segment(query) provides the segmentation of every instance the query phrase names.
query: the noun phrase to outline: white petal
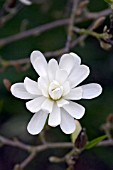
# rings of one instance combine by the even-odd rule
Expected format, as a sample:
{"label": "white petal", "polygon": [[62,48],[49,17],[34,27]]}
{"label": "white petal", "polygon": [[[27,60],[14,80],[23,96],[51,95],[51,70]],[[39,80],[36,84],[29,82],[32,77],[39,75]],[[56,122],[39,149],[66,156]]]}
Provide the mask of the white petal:
{"label": "white petal", "polygon": [[38,112],[41,108],[42,103],[45,101],[45,97],[41,96],[42,97],[38,97],[30,101],[26,102],[26,106],[29,111],[33,113]]}
{"label": "white petal", "polygon": [[33,51],[31,54],[30,59],[33,66],[36,71],[39,75],[40,76],[46,76],[47,74],[47,62],[43,54],[39,51]]}
{"label": "white petal", "polygon": [[57,106],[60,107],[64,106],[65,105],[69,104],[70,103],[66,100],[62,98],[62,99],[55,101],[57,102]]}
{"label": "white petal", "polygon": [[22,99],[32,99],[36,97],[36,96],[31,94],[27,92],[24,86],[24,83],[15,83],[17,84],[13,84],[11,87],[11,89],[10,89],[12,94],[16,97]]}
{"label": "white petal", "polygon": [[62,130],[65,134],[70,134],[74,132],[76,127],[75,121],[73,117],[72,117],[63,109],[61,109],[61,121],[60,126]]}
{"label": "white petal", "polygon": [[60,69],[62,69],[66,70],[68,74],[70,73],[74,65],[74,59],[72,55],[68,54],[64,54],[64,56],[63,54],[60,60],[59,65]]}
{"label": "white petal", "polygon": [[70,101],[68,105],[64,105],[63,108],[73,117],[77,119],[81,119],[83,116],[85,112],[85,108],[82,106],[74,102]]}
{"label": "white petal", "polygon": [[61,120],[61,116],[60,109],[56,104],[54,104],[53,109],[49,116],[48,125],[53,126],[51,127],[55,127],[60,124]]}
{"label": "white petal", "polygon": [[38,86],[42,93],[45,97],[48,97],[48,94],[49,82],[47,75],[46,77],[39,77],[38,80]]}
{"label": "white petal", "polygon": [[70,85],[68,81],[66,81],[63,85],[63,96],[67,95],[70,91]]}
{"label": "white petal", "polygon": [[99,84],[93,83],[89,83],[91,84],[87,84],[82,86],[81,87],[83,91],[83,95],[82,98],[85,99],[90,99],[94,98],[98,96],[102,93],[102,88]]}
{"label": "white petal", "polygon": [[21,2],[26,5],[31,5],[33,3],[29,0],[18,0]]}
{"label": "white petal", "polygon": [[27,77],[24,79],[24,85],[27,91],[32,94],[37,95],[42,95],[42,94],[38,87],[38,83],[34,81]]}
{"label": "white petal", "polygon": [[70,54],[72,55],[74,59],[74,63],[80,65],[81,63],[81,58],[76,54],[72,52]]}
{"label": "white petal", "polygon": [[78,85],[79,84],[88,77],[90,70],[89,72],[89,67],[88,67],[85,65],[80,65],[80,66],[76,68],[77,67],[74,68],[68,78],[69,78],[70,83],[72,88]]}
{"label": "white petal", "polygon": [[41,107],[41,109],[46,110],[50,113],[52,112],[54,102],[51,100],[47,98],[44,102]]}
{"label": "white petal", "polygon": [[62,85],[66,80],[68,76],[68,73],[64,70],[59,69],[58,71],[57,69],[56,76],[55,80],[57,81]]}
{"label": "white petal", "polygon": [[82,97],[82,87],[77,87],[75,88],[70,90],[70,91],[65,97],[65,99],[74,100],[80,100]]}
{"label": "white petal", "polygon": [[40,112],[35,113],[28,124],[27,129],[30,134],[35,135],[40,133],[43,128],[47,118],[48,114],[49,113],[42,111],[38,111]]}
{"label": "white petal", "polygon": [[51,59],[48,64],[48,74],[50,82],[54,80],[55,80],[56,72],[59,68],[57,61],[55,59]]}

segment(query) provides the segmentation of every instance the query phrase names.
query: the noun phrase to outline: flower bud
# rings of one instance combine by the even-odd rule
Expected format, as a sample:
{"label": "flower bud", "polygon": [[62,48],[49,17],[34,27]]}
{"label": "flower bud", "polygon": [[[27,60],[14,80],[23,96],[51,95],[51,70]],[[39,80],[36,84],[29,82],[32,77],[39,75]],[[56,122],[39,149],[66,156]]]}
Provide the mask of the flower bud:
{"label": "flower bud", "polygon": [[77,147],[79,149],[83,149],[85,146],[88,140],[86,132],[87,131],[83,128],[76,140],[75,143],[75,147]]}

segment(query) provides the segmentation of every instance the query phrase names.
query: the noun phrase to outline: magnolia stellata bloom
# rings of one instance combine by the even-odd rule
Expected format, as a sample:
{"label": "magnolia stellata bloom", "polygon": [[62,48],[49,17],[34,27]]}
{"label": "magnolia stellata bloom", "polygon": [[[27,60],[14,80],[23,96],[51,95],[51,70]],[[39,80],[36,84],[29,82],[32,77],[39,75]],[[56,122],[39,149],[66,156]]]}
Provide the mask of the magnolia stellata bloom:
{"label": "magnolia stellata bloom", "polygon": [[29,0],[18,0],[21,2],[26,5],[31,5],[33,3]]}
{"label": "magnolia stellata bloom", "polygon": [[38,73],[39,77],[37,81],[34,81],[27,77],[24,79],[24,83],[17,83],[11,86],[11,91],[14,96],[21,99],[26,99],[31,101],[26,102],[26,107],[30,112],[35,113],[29,123],[27,128],[29,133],[34,135],[39,133],[43,128],[49,113],[48,125],[55,127],[59,125],[64,133],[69,134],[74,132],[76,128],[75,119],[81,119],[85,112],[85,108],[79,104],[70,100],[90,99],[94,98],[100,95],[102,91],[101,85],[94,83],[78,86],[81,82],[87,78],[89,74],[89,68],[85,65],[81,65],[81,59],[77,54],[73,53],[66,54],[62,55],[61,60],[60,58],[59,64],[55,59],[51,59],[48,63],[43,55],[40,51],[33,51],[30,56],[30,60],[36,72]]}

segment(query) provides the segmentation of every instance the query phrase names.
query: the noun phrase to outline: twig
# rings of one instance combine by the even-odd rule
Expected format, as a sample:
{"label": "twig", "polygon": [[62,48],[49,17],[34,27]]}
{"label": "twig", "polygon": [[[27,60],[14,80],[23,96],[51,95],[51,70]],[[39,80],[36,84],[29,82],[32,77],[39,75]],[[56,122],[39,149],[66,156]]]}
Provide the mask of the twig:
{"label": "twig", "polygon": [[35,152],[31,152],[31,153],[20,165],[21,170],[22,169],[26,167],[34,158],[36,156],[36,152],[34,151]]}
{"label": "twig", "polygon": [[[96,29],[99,26],[99,22],[101,23],[105,19],[103,17],[99,18],[93,21],[93,23],[87,29],[90,33],[93,29]],[[85,40],[88,37],[88,34],[82,35],[78,37],[75,41],[72,42],[72,44],[71,44],[71,48],[75,47],[79,43]],[[98,21],[100,21],[98,22]]]}
{"label": "twig", "polygon": [[8,139],[2,136],[0,136],[0,143],[4,145],[9,145],[10,146],[19,148],[25,150],[29,152],[31,151],[31,146],[29,145],[27,145],[17,140],[14,140]]}
{"label": "twig", "polygon": [[17,140],[14,140],[8,139],[2,136],[0,136],[0,143],[4,145],[8,145],[10,146],[19,148],[25,150],[29,152],[31,152],[35,150],[37,152],[39,152],[47,149],[58,148],[72,148],[73,146],[73,144],[69,142],[59,143],[61,142],[57,143],[46,143],[41,145],[35,146],[30,145],[26,144],[23,143]]}
{"label": "twig", "polygon": [[[46,143],[41,145],[35,146],[30,145],[26,144],[23,143],[17,140],[14,140],[8,139],[2,136],[0,136],[0,143],[4,145],[8,145],[10,146],[19,148],[25,150],[29,152],[33,152],[35,150],[37,152],[43,151],[47,149],[62,148],[62,149],[65,148],[72,148],[74,147],[73,143],[69,142],[65,142],[53,143]],[[105,140],[99,143],[97,146],[113,146],[113,139],[107,139],[109,140]]]}
{"label": "twig", "polygon": [[81,29],[76,27],[75,26],[73,30],[76,32],[76,33],[88,35],[92,36],[98,39],[104,38],[104,34],[106,33],[99,33],[86,29]]}
{"label": "twig", "polygon": [[87,11],[82,19],[81,17],[76,19],[76,23],[79,23],[90,20],[94,20],[104,16],[107,16],[111,14],[112,13],[112,9],[109,8],[102,11],[98,12],[91,12]]}
{"label": "twig", "polygon": [[[67,162],[68,160],[68,158],[71,153],[73,154],[76,149],[76,147],[73,151],[74,145],[74,144],[70,142],[66,142],[62,143],[64,142],[54,143],[47,143],[36,146],[32,145],[25,144],[17,140],[14,140],[8,139],[2,136],[0,136],[0,142],[2,145],[6,145],[19,148],[20,149],[24,150],[30,153],[30,155],[20,164],[15,165],[14,170],[16,170],[20,168],[21,169],[22,169],[28,165],[38,153],[44,151],[48,149],[53,149],[57,148],[62,149],[67,149],[65,148],[69,149],[69,148],[73,150],[67,154],[65,158]],[[113,139],[107,140],[103,141],[98,144],[97,147],[108,146],[113,146]],[[79,151],[78,149],[77,152]]]}
{"label": "twig", "polygon": [[[23,9],[24,5],[20,4],[16,5],[15,7],[13,6],[10,10],[10,7],[11,5],[9,1],[6,1],[4,4],[2,10],[1,8],[1,13],[2,15],[0,15],[0,27],[4,26],[4,24],[5,24],[18,14],[18,12],[19,12]],[[7,11],[9,13],[7,15],[5,14],[4,15],[2,13],[4,13],[3,11]],[[14,1],[14,5],[16,4]]]}
{"label": "twig", "polygon": [[69,52],[70,46],[72,39],[73,30],[74,22],[75,18],[78,5],[79,1],[80,0],[73,0],[73,5],[72,12],[70,18],[68,31],[67,40],[65,48],[66,53],[67,52]]}
{"label": "twig", "polygon": [[[89,31],[84,33],[86,34],[84,35],[79,36],[76,40],[71,43],[70,47],[72,48],[76,46],[77,44],[81,42],[87,38],[89,33],[91,34],[92,32],[93,34],[92,30],[97,28],[99,25],[99,21],[100,23],[102,22],[104,18],[100,18],[96,20],[88,27],[87,31],[88,30]],[[0,61],[1,67],[4,69],[10,66],[13,66],[17,68],[19,65],[29,64],[30,63],[30,59],[29,58],[14,60],[9,60],[11,61],[5,60],[1,58]],[[63,48],[55,51],[45,52],[44,54],[47,58],[54,57],[62,55],[65,51],[65,48]],[[99,34],[95,33],[97,34],[95,35],[101,35]],[[81,31],[81,29],[78,30]],[[77,27],[76,29],[78,29]],[[82,32],[83,34],[83,31]],[[102,35],[103,37],[103,34]]]}
{"label": "twig", "polygon": [[61,20],[56,21],[49,23],[45,24],[29,30],[27,30],[23,32],[19,33],[15,35],[10,36],[6,38],[0,39],[0,46],[2,47],[13,42],[26,38],[32,36],[36,36],[51,29],[66,25],[68,24],[69,20],[70,19],[63,19]]}
{"label": "twig", "polygon": [[101,142],[96,146],[100,147],[109,146],[113,146],[113,139],[107,139],[109,140],[105,140]]}
{"label": "twig", "polygon": [[[28,30],[25,31],[17,34],[16,35],[8,36],[10,37],[0,39],[0,47],[2,47],[9,44],[22,39],[32,36],[36,36],[42,33],[52,29],[55,28],[69,24],[70,19],[68,17],[67,19],[63,19],[56,21],[46,24],[45,24],[41,26],[39,26],[35,28]],[[111,9],[108,9],[104,10],[100,12],[96,12],[94,13],[88,12],[86,17],[84,18],[80,18],[76,19],[75,23],[79,23],[86,20],[94,20],[100,17],[109,15],[112,12]]]}

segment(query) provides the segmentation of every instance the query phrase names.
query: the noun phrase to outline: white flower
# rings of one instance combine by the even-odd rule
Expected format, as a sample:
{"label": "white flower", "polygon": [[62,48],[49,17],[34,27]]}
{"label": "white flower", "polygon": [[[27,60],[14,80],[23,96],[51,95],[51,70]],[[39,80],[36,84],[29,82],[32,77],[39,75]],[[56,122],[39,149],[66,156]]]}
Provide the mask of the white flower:
{"label": "white flower", "polygon": [[19,0],[20,2],[26,5],[31,5],[33,3],[29,0]]}
{"label": "white flower", "polygon": [[76,128],[74,117],[76,119],[81,119],[85,112],[85,108],[79,104],[78,104],[70,100],[90,99],[94,98],[100,95],[102,91],[101,85],[94,83],[83,85],[78,87],[79,84],[88,77],[89,73],[89,68],[85,65],[81,65],[81,61],[80,57],[76,54],[72,53],[66,54],[63,55],[60,60],[59,65],[55,59],[51,59],[47,65],[46,59],[40,51],[33,51],[30,58],[32,64],[35,70],[38,74],[40,76],[36,82],[27,77],[24,79],[24,83],[17,83],[11,86],[11,91],[14,96],[21,99],[26,99],[31,101],[26,102],[26,106],[29,111],[35,113],[29,123],[27,128],[29,133],[34,135],[39,133],[43,128],[49,113],[48,124],[53,127],[59,125],[64,133],[69,134],[74,132]]}

